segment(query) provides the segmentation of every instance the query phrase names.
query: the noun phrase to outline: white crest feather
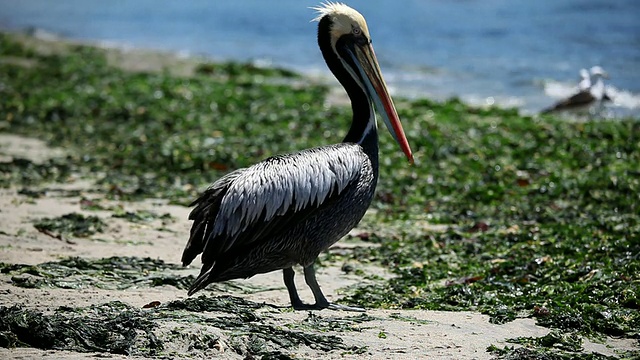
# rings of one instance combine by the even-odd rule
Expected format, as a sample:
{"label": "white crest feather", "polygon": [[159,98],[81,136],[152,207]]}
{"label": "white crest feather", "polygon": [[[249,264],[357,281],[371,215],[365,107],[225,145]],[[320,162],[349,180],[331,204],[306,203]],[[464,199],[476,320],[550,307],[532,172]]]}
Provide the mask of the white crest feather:
{"label": "white crest feather", "polygon": [[370,38],[368,27],[365,19],[359,12],[348,6],[342,3],[328,1],[320,4],[320,6],[311,8],[318,12],[318,16],[311,21],[319,21],[328,16],[331,18],[330,34],[331,40],[331,45],[334,51],[336,51],[336,43],[341,36],[352,33],[353,29],[359,29],[365,37]]}
{"label": "white crest feather", "polygon": [[311,21],[319,21],[325,16],[330,14],[341,13],[345,13],[355,11],[351,8],[343,3],[338,2],[326,1],[315,7],[310,7],[310,9],[314,10],[318,13],[316,17]]}

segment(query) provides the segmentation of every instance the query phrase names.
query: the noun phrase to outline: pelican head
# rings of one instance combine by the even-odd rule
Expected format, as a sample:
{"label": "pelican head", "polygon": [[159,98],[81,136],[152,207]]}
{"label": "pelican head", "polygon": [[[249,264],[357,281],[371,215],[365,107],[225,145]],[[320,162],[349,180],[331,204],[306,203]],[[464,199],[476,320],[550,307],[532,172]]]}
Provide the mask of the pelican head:
{"label": "pelican head", "polygon": [[578,85],[578,90],[581,91],[588,91],[588,90],[591,86],[591,78],[588,70],[583,68],[580,71],[580,77],[581,79]]}
{"label": "pelican head", "polygon": [[581,80],[582,79],[584,79],[589,78],[590,74],[589,76],[589,71],[586,69],[582,68],[579,73],[580,73]]}
{"label": "pelican head", "polygon": [[[371,37],[364,17],[357,11],[341,3],[327,2],[313,9],[318,11],[318,15],[314,20],[319,22],[318,41],[327,63],[338,79],[347,88],[348,76],[359,86],[373,104],[382,117],[389,131],[398,143],[410,162],[413,162],[413,156],[394,105],[380,70],[378,62],[371,44]],[[324,40],[328,38],[328,45]]]}
{"label": "pelican head", "polygon": [[610,78],[608,74],[602,67],[598,66],[593,66],[590,70],[591,75],[595,78],[601,77],[606,79]]}

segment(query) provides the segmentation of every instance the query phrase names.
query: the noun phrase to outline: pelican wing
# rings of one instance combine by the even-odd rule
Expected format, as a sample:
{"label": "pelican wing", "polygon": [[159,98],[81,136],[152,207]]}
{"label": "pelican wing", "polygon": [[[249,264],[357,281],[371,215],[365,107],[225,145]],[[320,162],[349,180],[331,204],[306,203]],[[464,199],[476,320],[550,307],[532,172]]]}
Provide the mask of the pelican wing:
{"label": "pelican wing", "polygon": [[564,100],[561,101],[550,107],[542,111],[541,113],[548,113],[554,111],[570,109],[588,104],[596,100],[590,91],[581,91]]}
{"label": "pelican wing", "polygon": [[595,99],[591,92],[587,91],[582,91],[570,97],[561,103],[562,105],[567,106],[575,106],[587,104],[595,100]]}
{"label": "pelican wing", "polygon": [[220,209],[224,197],[231,184],[248,169],[243,168],[232,172],[219,179],[206,190],[199,198],[188,206],[196,206],[189,216],[189,220],[194,220],[191,230],[188,242],[183,252],[182,259],[183,265],[188,265],[203,250],[205,238],[205,233],[210,232],[210,228],[209,219],[215,220],[216,216]]}
{"label": "pelican wing", "polygon": [[183,255],[183,264],[189,264],[198,253],[203,253],[203,264],[213,264],[219,256],[234,247],[245,247],[291,224],[292,219],[309,216],[314,211],[344,191],[347,186],[358,180],[364,162],[367,158],[359,145],[345,143],[311,149],[288,155],[272,157],[248,168],[238,170],[228,174],[217,181],[198,199],[193,203],[196,207],[190,215],[190,219],[194,220],[189,241]]}

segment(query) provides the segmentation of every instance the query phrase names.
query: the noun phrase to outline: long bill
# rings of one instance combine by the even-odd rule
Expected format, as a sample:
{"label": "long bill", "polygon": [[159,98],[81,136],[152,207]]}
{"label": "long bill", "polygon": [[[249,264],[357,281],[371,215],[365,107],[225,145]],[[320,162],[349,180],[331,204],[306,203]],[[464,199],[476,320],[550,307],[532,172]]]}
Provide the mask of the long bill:
{"label": "long bill", "polygon": [[399,145],[411,164],[414,162],[412,152],[409,144],[406,138],[403,128],[392,100],[388,92],[386,84],[382,76],[373,48],[370,43],[365,45],[354,45],[355,52],[354,56],[356,65],[361,72],[364,83],[373,102],[376,108],[381,115],[388,130]]}

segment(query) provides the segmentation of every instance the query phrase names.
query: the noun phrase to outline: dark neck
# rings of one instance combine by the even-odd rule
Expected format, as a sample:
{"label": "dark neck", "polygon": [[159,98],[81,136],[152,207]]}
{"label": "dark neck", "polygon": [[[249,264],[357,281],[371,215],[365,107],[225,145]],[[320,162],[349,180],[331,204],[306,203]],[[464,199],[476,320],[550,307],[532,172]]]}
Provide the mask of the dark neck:
{"label": "dark neck", "polygon": [[374,115],[370,100],[365,92],[352,77],[331,47],[330,31],[331,19],[326,16],[320,20],[318,28],[318,43],[324,58],[329,68],[345,89],[351,101],[353,116],[351,127],[342,142],[351,142],[360,144],[377,168],[378,158],[378,138]]}

